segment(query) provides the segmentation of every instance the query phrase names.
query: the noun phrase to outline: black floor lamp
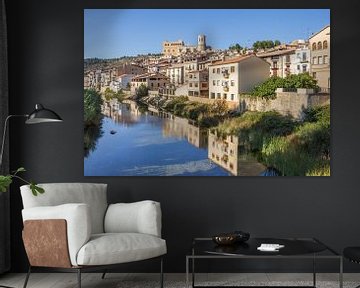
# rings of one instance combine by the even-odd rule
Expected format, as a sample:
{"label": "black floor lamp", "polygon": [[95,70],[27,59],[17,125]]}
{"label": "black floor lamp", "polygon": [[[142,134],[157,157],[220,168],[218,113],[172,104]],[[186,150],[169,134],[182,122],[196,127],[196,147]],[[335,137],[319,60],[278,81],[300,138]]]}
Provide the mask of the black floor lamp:
{"label": "black floor lamp", "polygon": [[[35,110],[29,114],[17,115],[10,115],[6,117],[4,125],[4,129],[3,133],[2,142],[0,153],[0,169],[2,166],[3,156],[5,143],[6,141],[7,129],[8,123],[11,118],[20,117],[27,118],[25,122],[27,124],[31,124],[48,123],[48,122],[52,123],[61,122],[63,121],[61,117],[55,112],[49,109],[45,108],[40,104],[36,104],[35,106]],[[4,286],[0,284],[0,287],[9,288],[13,288],[8,286]]]}
{"label": "black floor lamp", "polygon": [[8,122],[11,118],[20,117],[27,118],[25,122],[27,124],[35,124],[51,122],[61,122],[63,121],[61,117],[55,112],[49,109],[45,108],[40,104],[36,104],[35,106],[35,110],[29,114],[9,115],[5,120],[1,149],[0,156],[0,167],[2,166],[2,162],[6,138],[7,126]]}

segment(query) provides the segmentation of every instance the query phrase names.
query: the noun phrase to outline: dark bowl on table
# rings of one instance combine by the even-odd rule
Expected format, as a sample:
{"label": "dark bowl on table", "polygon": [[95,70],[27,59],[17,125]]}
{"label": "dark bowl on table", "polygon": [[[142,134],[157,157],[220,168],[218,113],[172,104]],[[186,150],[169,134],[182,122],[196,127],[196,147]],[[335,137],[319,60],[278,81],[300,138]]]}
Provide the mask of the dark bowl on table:
{"label": "dark bowl on table", "polygon": [[224,233],[217,235],[213,236],[212,239],[216,244],[221,245],[231,245],[237,243],[241,243],[246,241],[250,238],[250,234],[246,232],[240,231],[233,231],[235,232],[228,233]]}

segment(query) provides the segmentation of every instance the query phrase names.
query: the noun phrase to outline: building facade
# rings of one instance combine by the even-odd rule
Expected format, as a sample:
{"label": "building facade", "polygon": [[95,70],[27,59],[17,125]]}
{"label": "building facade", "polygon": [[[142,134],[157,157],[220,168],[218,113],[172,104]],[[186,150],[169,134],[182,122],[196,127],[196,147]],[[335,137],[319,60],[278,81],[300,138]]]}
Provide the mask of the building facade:
{"label": "building facade", "polygon": [[192,96],[199,97],[208,98],[209,88],[208,84],[209,82],[209,73],[207,69],[199,71],[199,70],[189,72],[188,75],[188,96]]}
{"label": "building facade", "polygon": [[302,73],[310,73],[310,49],[306,46],[304,46],[296,49],[294,54],[291,55],[290,73],[296,75]]}
{"label": "building facade", "polygon": [[169,79],[170,83],[171,83],[178,86],[178,85],[182,85],[184,82],[184,65],[180,64],[174,64],[166,68],[166,75]]}
{"label": "building facade", "polygon": [[272,51],[268,51],[260,53],[257,54],[257,56],[263,59],[270,64],[270,68],[269,73],[270,76],[276,76],[284,78],[289,75],[291,74],[291,66],[292,60],[295,56],[296,47],[286,47],[284,48],[280,47],[279,49]]}
{"label": "building facade", "polygon": [[206,45],[206,36],[201,34],[199,34],[197,40],[197,45],[185,45],[185,44],[182,40],[172,41],[164,41],[162,44],[162,51],[163,55],[167,57],[171,57],[173,56],[175,57],[185,53],[192,53],[197,51],[199,52],[203,52],[208,48]]}
{"label": "building facade", "polygon": [[145,74],[134,76],[136,77],[132,78],[131,85],[131,91],[132,93],[136,93],[136,91],[139,87],[142,84],[149,88],[149,90],[159,90],[160,87],[165,87],[167,83],[168,85],[169,83],[169,79],[165,75],[158,73],[145,73]]}
{"label": "building facade", "polygon": [[323,88],[330,88],[330,24],[318,32],[313,35],[309,38],[309,43],[311,51],[310,53],[311,61],[311,66],[310,70],[311,74],[317,81],[317,85]]}
{"label": "building facade", "polygon": [[238,94],[245,93],[249,92],[257,85],[265,81],[269,76],[269,64],[260,58],[253,55],[249,55],[247,56],[243,56],[223,61],[219,61],[209,65],[209,99],[225,99],[226,101],[239,102]]}

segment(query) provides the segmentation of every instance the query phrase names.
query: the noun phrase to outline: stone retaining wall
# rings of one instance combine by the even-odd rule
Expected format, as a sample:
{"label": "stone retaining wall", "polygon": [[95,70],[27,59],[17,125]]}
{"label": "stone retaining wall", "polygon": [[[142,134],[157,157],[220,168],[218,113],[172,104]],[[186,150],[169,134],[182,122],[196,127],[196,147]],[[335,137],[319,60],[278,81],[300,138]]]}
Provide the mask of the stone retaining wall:
{"label": "stone retaining wall", "polygon": [[289,115],[299,120],[303,119],[304,115],[304,110],[310,107],[321,105],[325,105],[330,103],[330,94],[314,94],[314,91],[311,89],[299,89],[295,92],[286,92],[281,88],[276,90],[277,98],[272,100],[267,100],[259,98],[255,98],[250,96],[244,95],[240,95],[240,102],[239,106],[240,112],[249,111],[260,111],[258,112],[276,111],[283,115]]}

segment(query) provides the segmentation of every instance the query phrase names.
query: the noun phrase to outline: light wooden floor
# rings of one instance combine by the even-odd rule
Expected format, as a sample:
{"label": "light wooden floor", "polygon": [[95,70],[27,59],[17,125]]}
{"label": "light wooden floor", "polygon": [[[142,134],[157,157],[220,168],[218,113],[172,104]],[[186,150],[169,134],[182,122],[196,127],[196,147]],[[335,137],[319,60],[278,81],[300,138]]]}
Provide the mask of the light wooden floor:
{"label": "light wooden floor", "polygon": [[[148,273],[144,274],[136,273],[127,274],[123,273],[108,273],[105,280],[101,280],[101,273],[83,273],[82,278],[82,288],[89,288],[102,287],[107,288],[130,287],[141,287],[141,283],[150,283],[157,284],[159,280],[159,274]],[[244,273],[237,274],[231,273],[215,273],[207,274],[197,274],[197,281],[201,282],[222,281],[226,282],[227,280],[236,281],[254,281],[259,282],[259,285],[271,281],[284,282],[294,281],[295,286],[296,282],[307,281],[312,281],[312,274],[304,273],[295,274],[293,273]],[[27,288],[77,288],[76,273],[32,273]],[[3,285],[18,288],[22,288],[26,274],[21,273],[0,275],[0,287]],[[185,274],[177,273],[179,274],[165,274],[165,288],[180,287],[185,287]],[[360,284],[360,273],[346,273],[344,276],[344,287],[354,287],[354,283]],[[337,284],[338,278],[338,274],[334,273],[318,273],[317,278],[318,282],[325,281],[333,281]],[[121,283],[125,283],[123,286]]]}

